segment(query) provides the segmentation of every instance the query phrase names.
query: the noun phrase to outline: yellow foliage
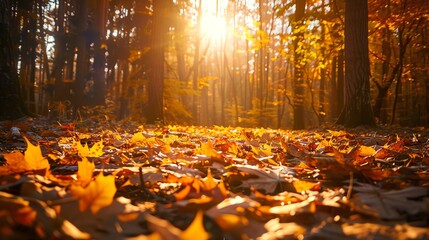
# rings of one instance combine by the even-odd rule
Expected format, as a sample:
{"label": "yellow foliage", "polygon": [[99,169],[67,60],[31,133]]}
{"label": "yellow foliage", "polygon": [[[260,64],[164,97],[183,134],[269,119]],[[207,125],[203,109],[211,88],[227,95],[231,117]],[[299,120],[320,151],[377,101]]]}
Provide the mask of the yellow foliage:
{"label": "yellow foliage", "polygon": [[86,157],[83,157],[82,161],[78,162],[78,168],[77,177],[79,184],[79,185],[84,187],[88,185],[92,180],[93,174],[95,167],[94,163],[89,161],[88,160]]}
{"label": "yellow foliage", "polygon": [[50,167],[48,160],[43,157],[41,150],[39,145],[35,146],[25,137],[24,138],[27,144],[27,148],[24,154],[18,151],[13,152],[4,154],[4,158],[6,159],[8,165],[0,167],[0,175],[21,172],[36,170],[41,170],[45,169],[49,171]]}
{"label": "yellow foliage", "polygon": [[116,193],[115,178],[113,175],[105,176],[101,173],[96,177],[95,181],[90,182],[90,184],[85,188],[81,187],[83,186],[72,185],[71,190],[71,194],[79,199],[79,207],[80,211],[85,211],[88,209],[94,214],[98,212],[102,208],[108,206],[112,204],[115,193]]}
{"label": "yellow foliage", "polygon": [[129,141],[131,143],[146,143],[146,137],[141,133],[143,132],[138,132],[134,134]]}
{"label": "yellow foliage", "polygon": [[203,221],[203,213],[202,211],[198,211],[193,221],[187,229],[182,232],[181,231],[180,238],[184,240],[191,239],[195,239],[197,235],[199,239],[208,239],[210,238],[210,234],[206,232],[204,228]]}
{"label": "yellow foliage", "polygon": [[84,146],[79,142],[81,141],[73,141],[73,148],[77,150],[78,152],[78,156],[82,158],[87,157],[99,157],[103,155],[104,154],[103,151],[102,152],[104,146],[102,140],[99,140],[101,141],[95,143],[90,149],[86,143]]}
{"label": "yellow foliage", "polygon": [[201,143],[201,144],[200,148],[196,150],[197,155],[198,154],[201,154],[209,157],[216,158],[221,158],[222,156],[215,150],[213,145],[211,141],[206,142],[208,143]]}

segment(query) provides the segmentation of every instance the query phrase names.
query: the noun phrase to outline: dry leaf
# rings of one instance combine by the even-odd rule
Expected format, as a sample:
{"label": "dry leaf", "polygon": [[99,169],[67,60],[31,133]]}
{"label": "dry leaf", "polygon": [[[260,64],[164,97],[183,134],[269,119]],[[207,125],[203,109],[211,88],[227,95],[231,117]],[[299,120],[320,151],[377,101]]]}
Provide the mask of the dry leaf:
{"label": "dry leaf", "polygon": [[422,187],[410,187],[399,190],[384,191],[377,187],[367,184],[359,183],[355,183],[353,190],[357,192],[355,196],[359,198],[354,200],[362,202],[370,207],[378,214],[380,218],[393,220],[394,219],[400,219],[404,217],[404,213],[411,215],[414,215],[420,213],[427,213],[428,209],[424,201],[412,200],[413,199],[424,197],[428,195],[427,189]]}
{"label": "dry leaf", "polygon": [[203,213],[202,211],[198,211],[193,221],[188,227],[188,228],[183,231],[180,235],[181,239],[190,239],[188,240],[194,239],[197,237],[202,240],[206,239],[210,239],[210,234],[206,232],[203,222]]}
{"label": "dry leaf", "polygon": [[4,154],[4,158],[5,158],[8,164],[7,166],[0,166],[0,173],[1,175],[28,171],[45,170],[45,174],[47,174],[50,167],[48,160],[43,157],[41,150],[39,145],[35,146],[25,137],[24,138],[27,144],[27,148],[24,155],[18,151],[13,152]]}
{"label": "dry leaf", "polygon": [[88,209],[93,213],[97,213],[101,208],[108,206],[112,203],[115,193],[116,193],[115,178],[113,175],[105,176],[101,173],[85,188],[78,186],[71,186],[71,194],[79,199],[79,207],[82,212]]}
{"label": "dry leaf", "polygon": [[96,142],[90,149],[86,143],[85,144],[84,146],[83,146],[80,141],[73,141],[73,146],[78,152],[79,157],[83,158],[86,157],[99,157],[103,155],[105,153],[102,151],[104,146],[102,140]]}
{"label": "dry leaf", "polygon": [[92,181],[93,174],[95,167],[94,163],[89,161],[86,157],[83,157],[82,161],[78,162],[78,169],[77,176],[78,182],[80,186],[85,187]]}

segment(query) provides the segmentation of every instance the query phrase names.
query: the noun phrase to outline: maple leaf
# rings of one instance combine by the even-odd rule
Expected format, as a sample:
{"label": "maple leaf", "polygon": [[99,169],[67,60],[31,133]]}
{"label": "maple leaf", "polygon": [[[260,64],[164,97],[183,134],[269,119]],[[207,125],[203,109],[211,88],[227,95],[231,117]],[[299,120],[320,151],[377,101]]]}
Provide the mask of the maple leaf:
{"label": "maple leaf", "polygon": [[39,145],[36,146],[31,143],[25,136],[24,138],[27,144],[27,148],[24,154],[25,156],[25,160],[31,170],[49,169],[50,167],[48,160],[43,157],[42,154],[41,150]]}
{"label": "maple leaf", "polygon": [[143,144],[147,142],[147,138],[144,136],[142,132],[138,132],[134,134],[129,141],[131,143],[143,143]]}
{"label": "maple leaf", "polygon": [[423,201],[411,200],[409,199],[415,199],[427,196],[428,190],[422,187],[410,187],[399,190],[384,191],[377,187],[368,184],[356,183],[358,185],[353,187],[353,190],[357,191],[355,196],[359,199],[354,199],[356,203],[362,202],[368,206],[376,212],[380,218],[387,219],[399,219],[403,217],[403,212],[412,215],[420,213],[427,213],[428,209]]}
{"label": "maple leaf", "polygon": [[276,169],[269,169],[271,168],[262,169],[256,166],[237,165],[238,170],[249,174],[255,176],[255,178],[252,178],[242,181],[242,187],[253,187],[257,189],[262,189],[266,191],[266,193],[274,193],[278,187],[285,187],[285,190],[296,191],[291,183],[293,178],[287,172],[286,175],[283,171],[288,169],[284,167],[280,167]]}
{"label": "maple leaf", "polygon": [[86,157],[83,157],[82,161],[78,162],[78,167],[77,178],[80,185],[84,187],[88,185],[92,180],[93,174],[95,167],[94,163],[89,161]]}
{"label": "maple leaf", "polygon": [[197,154],[201,154],[215,159],[219,159],[222,158],[222,155],[217,152],[214,148],[213,144],[210,140],[206,142],[208,143],[203,143],[202,141],[200,148],[195,151]]}
{"label": "maple leaf", "polygon": [[84,157],[99,157],[103,155],[104,154],[103,151],[102,152],[104,146],[102,140],[96,142],[90,149],[86,143],[85,144],[84,146],[83,146],[80,141],[73,141],[73,146],[78,152],[79,157],[83,158]]}
{"label": "maple leaf", "polygon": [[198,236],[198,239],[210,239],[210,234],[206,232],[204,228],[203,221],[203,213],[202,211],[198,211],[193,221],[188,227],[188,228],[181,232],[180,235],[181,239],[195,239],[196,236]]}
{"label": "maple leaf", "polygon": [[71,190],[71,194],[79,199],[79,208],[81,211],[85,211],[89,208],[92,213],[96,213],[102,208],[110,205],[116,192],[115,179],[114,175],[105,176],[101,173],[85,188],[78,186],[72,185]]}
{"label": "maple leaf", "polygon": [[4,154],[4,158],[5,158],[9,166],[2,166],[0,169],[0,175],[19,172],[39,170],[46,170],[44,174],[47,174],[50,167],[48,160],[43,157],[41,150],[39,145],[33,145],[25,136],[24,138],[27,144],[27,148],[23,155],[19,150],[13,152]]}

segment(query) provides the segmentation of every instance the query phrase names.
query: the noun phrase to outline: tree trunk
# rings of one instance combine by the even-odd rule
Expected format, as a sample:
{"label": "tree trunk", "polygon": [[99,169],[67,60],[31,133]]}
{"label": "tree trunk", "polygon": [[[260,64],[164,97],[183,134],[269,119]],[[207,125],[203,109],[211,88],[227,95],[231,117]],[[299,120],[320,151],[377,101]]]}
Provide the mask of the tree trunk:
{"label": "tree trunk", "polygon": [[164,55],[166,39],[166,34],[168,29],[167,20],[167,16],[168,10],[167,5],[169,0],[158,0],[153,2],[153,9],[152,38],[150,53],[150,67],[148,87],[148,103],[147,122],[151,124],[162,122],[164,122],[164,103],[163,99],[164,83]]}
{"label": "tree trunk", "polygon": [[0,119],[15,119],[24,116],[27,112],[20,94],[19,83],[17,72],[17,60],[16,55],[18,51],[18,44],[17,40],[18,36],[17,30],[19,29],[18,24],[14,15],[13,9],[16,8],[16,2],[11,0],[0,1],[0,50],[3,54],[0,54],[0,91],[2,94],[0,97]]}
{"label": "tree trunk", "polygon": [[347,0],[345,8],[345,59],[346,63],[345,86],[345,104],[337,123],[349,127],[355,127],[361,125],[375,126],[375,120],[372,109],[370,99],[369,68],[368,33],[368,5],[367,0]]}
{"label": "tree trunk", "polygon": [[84,93],[85,85],[87,80],[88,68],[88,61],[87,44],[85,34],[87,30],[88,6],[87,0],[76,1],[77,34],[76,45],[77,43],[77,52],[76,69],[75,80],[73,88],[73,93],[72,100],[74,111],[74,117],[77,117],[78,112],[83,105],[85,105],[85,99],[86,97]]}
{"label": "tree trunk", "polygon": [[105,67],[105,61],[106,63],[105,54],[105,49],[102,45],[105,39],[106,31],[105,24],[106,26],[106,20],[107,0],[96,0],[95,3],[95,9],[93,9],[95,12],[95,30],[94,28],[96,38],[94,44],[94,63],[93,67],[94,71],[94,105],[104,105],[105,103],[106,86]]}
{"label": "tree trunk", "polygon": [[296,0],[296,7],[294,25],[294,32],[295,38],[294,43],[294,94],[293,98],[294,108],[294,129],[305,129],[305,91],[304,70],[301,62],[303,57],[302,49],[298,49],[299,42],[303,41],[304,35],[304,30],[302,29],[305,10],[306,4],[306,0]]}

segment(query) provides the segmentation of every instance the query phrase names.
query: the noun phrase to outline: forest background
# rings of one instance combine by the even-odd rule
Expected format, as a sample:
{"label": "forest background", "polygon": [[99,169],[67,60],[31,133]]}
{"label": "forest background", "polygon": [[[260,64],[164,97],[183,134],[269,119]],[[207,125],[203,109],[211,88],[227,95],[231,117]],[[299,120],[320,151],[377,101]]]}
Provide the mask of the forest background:
{"label": "forest background", "polygon": [[[0,13],[0,62],[0,112],[1,118],[14,118],[24,114],[48,115],[54,119],[81,118],[98,110],[109,118],[130,119],[154,123],[264,127],[301,129],[336,122],[343,108],[345,96],[345,56],[344,51],[345,5],[343,0],[255,0],[251,1],[203,0],[27,0],[1,0]],[[429,5],[426,0],[368,0],[369,91],[373,112],[379,124],[399,124],[405,126],[429,125],[429,23],[428,19]]]}

